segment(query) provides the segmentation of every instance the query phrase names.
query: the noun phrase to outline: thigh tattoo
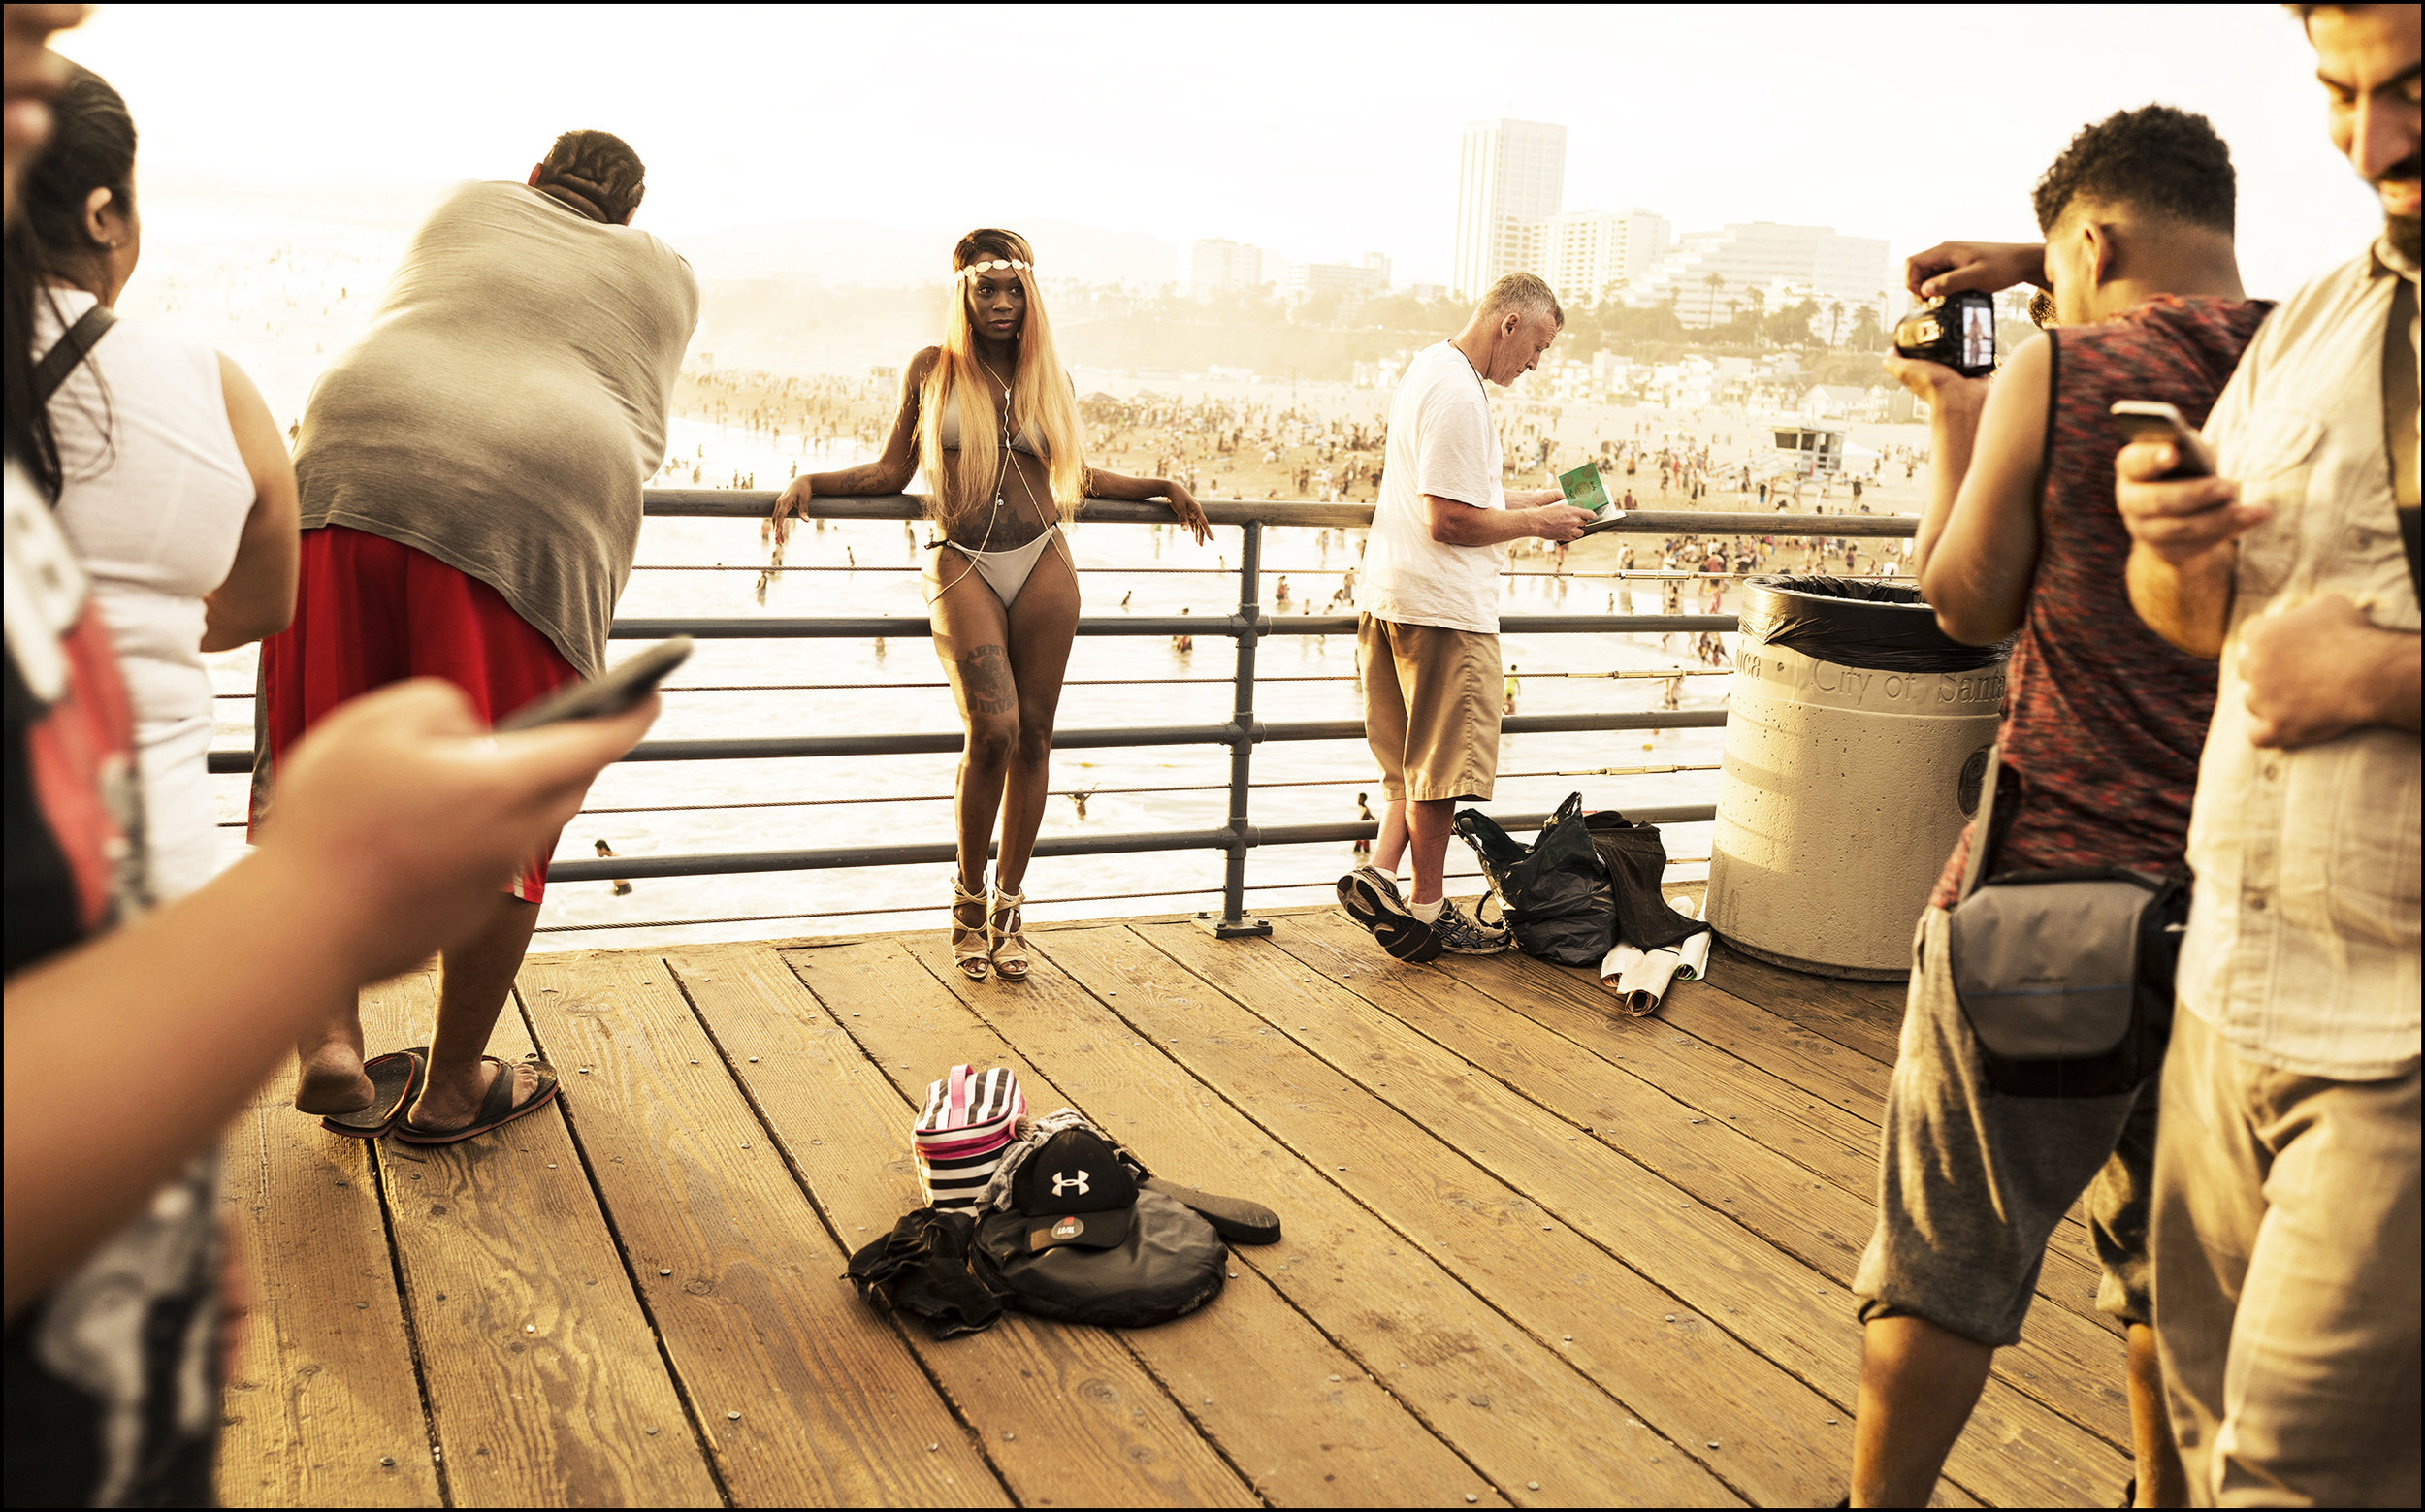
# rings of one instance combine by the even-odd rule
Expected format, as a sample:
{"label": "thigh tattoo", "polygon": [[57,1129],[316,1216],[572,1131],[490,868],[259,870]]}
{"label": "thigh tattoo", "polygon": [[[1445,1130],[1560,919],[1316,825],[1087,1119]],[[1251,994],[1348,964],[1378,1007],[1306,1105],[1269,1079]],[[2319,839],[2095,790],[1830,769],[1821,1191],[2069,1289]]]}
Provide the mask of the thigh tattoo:
{"label": "thigh tattoo", "polygon": [[1017,697],[1002,645],[985,645],[972,651],[957,661],[964,697],[971,714],[998,714],[1008,712],[1016,706]]}

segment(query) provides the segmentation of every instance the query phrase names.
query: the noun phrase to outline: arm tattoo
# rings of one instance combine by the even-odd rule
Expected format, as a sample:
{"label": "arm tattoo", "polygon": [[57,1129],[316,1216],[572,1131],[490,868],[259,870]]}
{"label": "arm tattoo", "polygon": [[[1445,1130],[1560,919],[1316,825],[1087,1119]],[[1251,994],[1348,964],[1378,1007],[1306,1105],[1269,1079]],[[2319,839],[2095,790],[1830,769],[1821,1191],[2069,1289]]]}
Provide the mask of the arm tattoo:
{"label": "arm tattoo", "polygon": [[969,711],[973,714],[1001,714],[1016,708],[1017,697],[1002,645],[985,645],[977,648],[957,660],[961,689]]}
{"label": "arm tattoo", "polygon": [[869,464],[821,476],[811,484],[815,493],[830,496],[855,497],[870,495],[884,489],[889,481],[880,464]]}

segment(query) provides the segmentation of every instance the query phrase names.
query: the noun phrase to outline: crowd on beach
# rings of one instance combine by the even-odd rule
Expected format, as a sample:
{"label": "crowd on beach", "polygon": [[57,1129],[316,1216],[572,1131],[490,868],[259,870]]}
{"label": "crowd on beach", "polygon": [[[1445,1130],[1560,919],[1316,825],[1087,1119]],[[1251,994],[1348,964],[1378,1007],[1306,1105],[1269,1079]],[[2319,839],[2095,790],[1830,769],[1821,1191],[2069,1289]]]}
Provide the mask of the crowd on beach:
{"label": "crowd on beach", "polygon": [[[1717,613],[1730,583],[1769,569],[1911,579],[1952,642],[2012,648],[2004,720],[1977,810],[1916,923],[1903,1032],[1881,1129],[1876,1222],[1855,1280],[1863,1340],[1848,1504],[1926,1505],[2000,1349],[2018,1341],[2052,1230],[2079,1204],[2093,1232],[2132,1426],[2133,1503],[2414,1505],[2419,1497],[2418,15],[2412,6],[2291,6],[2325,91],[2333,144],[2383,204],[2383,234],[2278,304],[2240,287],[2230,153],[2204,116],[2150,105],[2083,126],[2031,191],[2040,242],[1942,242],[1905,270],[1920,297],[2040,287],[2044,329],[1989,380],[1901,352],[1885,369],[1929,406],[1928,499],[1910,543],[1693,531],[1578,545],[1593,515],[1567,500],[1554,416],[1496,406],[1563,333],[1558,292],[1528,273],[1496,282],[1456,336],[1417,353],[1369,422],[1281,404],[1082,396],[1059,360],[1026,240],[983,227],[954,245],[946,331],[886,381],[683,374],[700,306],[689,264],[635,223],[648,190],[639,154],[607,131],[565,132],[518,181],[464,183],[431,211],[360,340],[329,362],[299,423],[281,427],[242,367],[165,324],[116,318],[141,254],[134,113],[109,82],[48,50],[82,6],[6,7],[7,1211],[8,1499],[14,1504],[207,1504],[247,1290],[211,1153],[225,1127],[292,1054],[300,1135],[443,1146],[489,1137],[560,1097],[556,1067],[487,1050],[528,948],[556,838],[596,778],[654,723],[653,683],[618,684],[603,655],[650,482],[752,486],[667,451],[678,407],[865,461],[783,478],[767,520],[774,551],[821,499],[898,494],[924,467],[931,534],[913,537],[936,652],[963,727],[947,959],[972,984],[1026,981],[1022,911],[1080,592],[1064,531],[1089,497],[1151,505],[1208,549],[1198,489],[1373,502],[1371,529],[1319,537],[1349,563],[1325,606],[1354,608],[1364,731],[1378,778],[1371,851],[1337,885],[1340,907],[1401,963],[1508,950],[1512,933],[1444,892],[1454,806],[1490,798],[1518,676],[1500,659],[1500,593],[1509,557],[1654,585],[1662,613]],[[1618,507],[1862,513],[1920,455],[1880,452],[1847,473],[1763,467],[1735,429],[1637,423],[1586,452]],[[209,864],[207,652],[260,645],[260,741],[244,858]],[[436,955],[442,987],[431,1045],[367,1045],[359,992]],[[2021,1050],[1988,1030],[1998,1001],[2074,993],[2123,1003],[2128,1055],[2037,1013]],[[2118,448],[2111,408],[2160,400],[2183,428]],[[1705,631],[1669,652],[1720,667],[1728,650]],[[81,1073],[107,1046],[107,1106]]]}

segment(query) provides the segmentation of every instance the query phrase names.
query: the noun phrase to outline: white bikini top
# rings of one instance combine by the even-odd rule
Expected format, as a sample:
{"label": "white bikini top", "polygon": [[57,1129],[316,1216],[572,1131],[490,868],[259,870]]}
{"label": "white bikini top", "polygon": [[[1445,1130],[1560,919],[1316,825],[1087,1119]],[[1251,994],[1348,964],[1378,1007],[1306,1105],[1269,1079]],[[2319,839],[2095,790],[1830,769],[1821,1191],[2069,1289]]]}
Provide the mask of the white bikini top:
{"label": "white bikini top", "polygon": [[[940,418],[938,428],[939,443],[944,450],[954,451],[960,449],[959,405],[954,402],[948,404]],[[1041,440],[1031,424],[1023,427],[1011,442],[1011,450],[1039,458],[1046,456]]]}

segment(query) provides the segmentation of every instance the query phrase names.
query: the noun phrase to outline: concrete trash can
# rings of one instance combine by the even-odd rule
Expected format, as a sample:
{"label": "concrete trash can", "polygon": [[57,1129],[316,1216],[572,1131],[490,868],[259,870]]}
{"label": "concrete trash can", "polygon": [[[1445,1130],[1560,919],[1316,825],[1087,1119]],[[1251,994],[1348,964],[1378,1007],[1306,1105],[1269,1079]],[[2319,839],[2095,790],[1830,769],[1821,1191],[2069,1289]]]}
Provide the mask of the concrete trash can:
{"label": "concrete trash can", "polygon": [[1757,958],[1822,975],[1882,981],[1907,978],[1914,925],[1962,826],[1976,811],[2002,703],[2009,643],[1970,648],[1944,636],[1916,588],[1875,581],[1810,576],[1767,576],[1746,582],[1740,612],[1741,637],[1731,682],[1705,916],[1722,941]]}

